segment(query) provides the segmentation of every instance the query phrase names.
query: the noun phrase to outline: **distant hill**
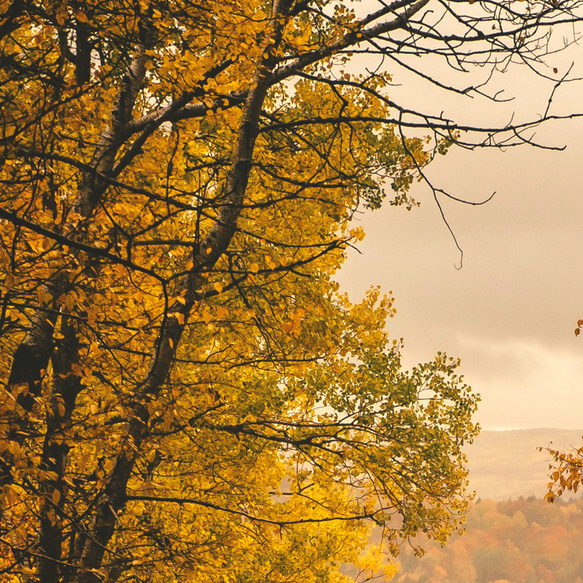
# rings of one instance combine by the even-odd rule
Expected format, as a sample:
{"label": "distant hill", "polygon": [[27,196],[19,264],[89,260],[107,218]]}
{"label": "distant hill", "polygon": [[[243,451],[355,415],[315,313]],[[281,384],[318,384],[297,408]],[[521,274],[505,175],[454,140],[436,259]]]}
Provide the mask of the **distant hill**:
{"label": "distant hill", "polygon": [[453,535],[444,548],[422,536],[413,541],[426,551],[423,557],[416,557],[410,545],[403,545],[399,558],[400,568],[392,583],[583,583],[583,556],[581,552],[581,541],[583,537],[583,498],[565,497],[550,505],[542,499],[547,490],[550,458],[547,453],[538,451],[540,446],[566,450],[581,445],[583,430],[534,429],[506,431],[483,431],[472,446],[466,450],[470,472],[470,487],[476,491],[476,499],[467,516],[466,533],[462,536]]}
{"label": "distant hill", "polygon": [[545,428],[541,429],[499,431],[483,431],[476,439],[473,445],[467,448],[468,464],[470,471],[470,487],[475,490],[477,499],[504,500],[532,496],[542,498],[547,490],[550,457],[544,452],[538,452],[537,447],[547,447],[552,441],[552,446],[562,450],[582,445],[583,430],[566,430]]}
{"label": "distant hill", "polygon": [[454,534],[443,549],[435,542],[420,537],[415,542],[421,545],[426,552],[422,558],[416,557],[409,545],[404,545],[398,560],[401,566],[396,576],[390,583],[583,583],[583,556],[581,552],[581,541],[583,537],[583,500],[561,501],[554,504],[535,498],[523,498],[512,501],[496,501],[486,500],[473,506],[467,516],[466,533],[460,537]]}

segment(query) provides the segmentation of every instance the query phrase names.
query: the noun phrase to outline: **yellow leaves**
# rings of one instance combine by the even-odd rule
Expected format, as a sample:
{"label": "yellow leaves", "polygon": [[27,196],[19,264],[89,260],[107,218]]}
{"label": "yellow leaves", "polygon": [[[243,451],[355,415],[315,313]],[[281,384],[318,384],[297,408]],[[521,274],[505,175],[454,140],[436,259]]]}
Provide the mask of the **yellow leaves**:
{"label": "yellow leaves", "polygon": [[216,318],[218,321],[225,320],[228,318],[229,314],[230,313],[228,308],[224,306],[220,305],[217,305],[215,309]]}
{"label": "yellow leaves", "polygon": [[199,315],[202,320],[208,325],[211,321],[213,318],[213,314],[212,309],[209,305],[204,305],[199,311]]}
{"label": "yellow leaves", "polygon": [[356,566],[371,579],[381,576],[386,580],[392,579],[398,573],[398,568],[394,563],[387,561],[386,553],[382,549],[381,545],[377,544],[369,544],[364,552],[359,557]]}
{"label": "yellow leaves", "polygon": [[46,518],[48,519],[52,526],[56,526],[58,518],[54,508],[50,508],[46,509],[45,514]]}
{"label": "yellow leaves", "polygon": [[[286,60],[353,29],[354,13],[339,9],[337,26],[312,31],[316,18],[288,18],[280,49],[276,49],[264,1],[212,1],[204,5],[140,1],[140,25],[132,3],[118,3],[113,14],[109,4],[91,0],[74,5],[49,1],[73,48],[78,23],[90,23],[92,55],[103,55],[97,72],[79,89],[74,68],[60,53],[53,25],[38,36],[48,60],[38,60],[38,71],[54,70],[65,98],[42,114],[36,137],[53,157],[20,157],[0,168],[3,185],[28,185],[3,191],[4,203],[27,209],[27,219],[87,246],[79,250],[2,222],[4,287],[17,301],[2,366],[7,378],[12,356],[40,305],[43,319],[55,317],[54,352],[28,422],[38,425],[25,442],[0,440],[1,451],[19,459],[32,483],[40,482],[46,506],[62,506],[63,537],[69,541],[81,515],[89,526],[104,490],[109,493],[121,459],[128,471],[128,505],[115,519],[116,534],[107,544],[112,556],[122,547],[136,552],[128,577],[170,581],[185,575],[202,583],[212,580],[341,581],[333,563],[356,562],[368,534],[361,522],[305,522],[360,514],[357,500],[367,489],[399,507],[407,482],[392,485],[392,459],[407,459],[413,471],[421,467],[419,491],[443,493],[443,507],[457,508],[454,479],[460,472],[453,460],[440,475],[415,446],[426,436],[419,427],[446,425],[446,418],[437,404],[423,417],[385,349],[385,319],[393,313],[392,302],[374,291],[357,306],[338,294],[333,278],[351,239],[361,240],[363,230],[350,228],[349,220],[362,201],[372,201],[395,175],[405,191],[412,166],[392,132],[380,124],[303,124],[304,120],[354,116],[388,117],[388,107],[371,92],[303,80],[288,94],[289,85],[273,86],[264,104],[246,192],[234,204],[228,193],[245,96],[264,53],[281,49]],[[148,14],[154,18],[158,37],[134,71],[148,69],[121,135],[115,135],[126,62],[140,58],[136,45]],[[36,72],[28,87],[6,84],[20,99],[22,112],[7,107],[6,116],[19,116],[18,129],[35,116],[39,96],[55,95],[54,85],[39,91]],[[23,452],[41,458],[45,441],[54,449],[69,447],[63,476],[40,469]],[[381,446],[393,438],[382,427],[401,427],[418,413],[405,437],[412,445],[386,453]],[[200,505],[130,500],[146,492],[171,500],[186,496]],[[388,568],[372,550],[360,558],[363,569],[377,572]],[[294,519],[297,524],[282,528],[229,513],[229,509],[276,522]],[[79,392],[70,418],[60,389],[69,385]],[[388,414],[388,403],[405,403],[406,415]],[[421,140],[410,145],[418,163],[424,163]],[[38,500],[31,489],[22,495],[33,509]],[[271,125],[297,123],[291,131],[272,130]],[[54,483],[74,485],[70,490],[51,490]],[[221,254],[226,230],[231,232],[227,251]],[[358,81],[358,76],[343,73],[342,81]],[[381,88],[381,80],[370,79],[371,89]],[[152,131],[156,119],[171,119]],[[80,198],[91,207],[80,212]],[[464,417],[458,433],[468,432]],[[168,118],[171,104],[181,106]]]}
{"label": "yellow leaves", "polygon": [[[65,417],[65,404],[63,398],[59,395],[54,395],[52,401],[52,405],[53,409],[52,413],[56,416],[61,417]],[[59,437],[55,437],[55,441],[61,440],[63,439]],[[69,375],[62,375],[63,378],[65,378]]]}
{"label": "yellow leaves", "polygon": [[191,564],[189,564],[183,571],[186,577],[186,580],[189,581],[193,582],[198,580],[198,576],[196,568]]}
{"label": "yellow leaves", "polygon": [[0,454],[7,452],[11,454],[11,455],[17,464],[21,460],[21,449],[19,443],[15,441],[3,438],[4,439],[0,439]]}
{"label": "yellow leaves", "polygon": [[282,331],[295,337],[299,337],[302,329],[302,321],[305,316],[306,312],[304,308],[297,308],[292,314],[291,319],[286,322],[282,324]]}
{"label": "yellow leaves", "polygon": [[4,499],[8,506],[17,504],[19,497],[19,493],[17,487],[10,484],[6,484],[2,489],[1,495]]}
{"label": "yellow leaves", "polygon": [[358,563],[358,567],[370,576],[382,569],[384,561],[378,545],[369,545],[365,552],[359,557]]}
{"label": "yellow leaves", "polygon": [[[185,322],[185,315],[181,312],[170,312],[169,317],[176,319],[179,325],[183,326]],[[172,349],[173,345],[171,345]]]}
{"label": "yellow leaves", "polygon": [[356,241],[360,241],[364,240],[365,234],[364,230],[363,228],[359,226],[360,227],[350,228],[349,233],[350,237]]}
{"label": "yellow leaves", "polygon": [[552,502],[566,492],[572,492],[576,493],[583,482],[583,447],[566,452],[562,451],[539,447],[539,451],[547,450],[554,462],[548,467],[551,471],[547,494],[545,497],[546,501]]}
{"label": "yellow leaves", "polygon": [[21,449],[20,445],[17,441],[9,440],[3,443],[7,451],[11,454],[16,458],[19,458],[21,454]]}
{"label": "yellow leaves", "polygon": [[15,283],[15,280],[13,274],[9,273],[5,276],[2,287],[3,293],[6,293],[10,291],[13,287]]}
{"label": "yellow leaves", "polygon": [[77,21],[82,23],[89,24],[89,19],[85,13],[81,10],[77,10],[76,12],[75,10],[75,17]]}
{"label": "yellow leaves", "polygon": [[67,0],[62,0],[59,5],[55,14],[56,19],[59,25],[63,26],[68,18]]}

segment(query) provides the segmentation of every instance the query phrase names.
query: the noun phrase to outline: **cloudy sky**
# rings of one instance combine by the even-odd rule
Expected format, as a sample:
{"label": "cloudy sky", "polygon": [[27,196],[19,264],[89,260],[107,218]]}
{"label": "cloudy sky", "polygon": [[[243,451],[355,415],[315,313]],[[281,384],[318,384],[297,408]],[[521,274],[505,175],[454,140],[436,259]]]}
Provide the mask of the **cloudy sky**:
{"label": "cloudy sky", "polygon": [[[410,212],[389,206],[359,218],[368,235],[360,247],[361,254],[352,253],[338,279],[356,301],[368,286],[379,285],[396,296],[397,316],[387,324],[392,336],[405,339],[405,361],[410,365],[430,358],[439,350],[461,358],[464,378],[483,398],[477,418],[485,429],[551,427],[583,429],[583,337],[575,338],[573,332],[577,319],[583,317],[583,120],[556,123],[537,129],[536,139],[550,145],[568,147],[561,152],[525,147],[506,150],[452,151],[434,162],[427,171],[436,185],[466,199],[479,200],[497,192],[486,206],[474,207],[443,200],[444,211],[464,252],[463,268],[458,271],[459,254],[426,185],[416,184],[412,192],[422,206]],[[393,98],[404,104],[482,124],[534,118],[544,110],[552,85],[517,67],[494,77],[494,87],[505,88],[514,101],[497,107],[483,100],[454,98],[422,86],[419,80],[396,72]],[[553,98],[553,112],[583,111],[583,82],[562,86]],[[572,75],[583,72],[583,47],[578,46],[549,62],[564,72],[572,60],[581,58]]]}

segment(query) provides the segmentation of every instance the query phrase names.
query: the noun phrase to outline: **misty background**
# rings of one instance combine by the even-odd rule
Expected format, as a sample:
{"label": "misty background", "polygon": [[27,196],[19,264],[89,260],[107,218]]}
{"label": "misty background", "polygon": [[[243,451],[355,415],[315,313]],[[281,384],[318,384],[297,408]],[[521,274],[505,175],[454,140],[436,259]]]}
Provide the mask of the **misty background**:
{"label": "misty background", "polygon": [[[425,170],[433,185],[468,201],[482,201],[495,192],[493,199],[483,206],[469,206],[440,197],[444,213],[464,253],[461,270],[459,253],[426,183],[414,183],[410,194],[422,205],[410,211],[386,205],[378,211],[357,215],[368,236],[350,255],[337,280],[356,302],[370,285],[379,285],[396,296],[397,316],[387,323],[390,335],[405,340],[404,363],[408,366],[431,359],[438,350],[460,358],[465,379],[483,398],[476,418],[484,429],[522,429],[544,427],[583,429],[583,337],[576,338],[573,332],[578,319],[583,317],[583,119],[545,123],[529,134],[535,142],[565,149],[561,151],[525,146],[519,148],[463,150],[452,148],[446,156],[438,156]],[[583,68],[583,47],[576,43],[564,51],[549,56],[539,71],[556,78],[568,73],[572,82],[564,83],[553,92],[556,83],[518,65],[496,71],[487,91],[509,101],[502,103],[446,93],[410,74],[390,68],[394,86],[390,97],[401,105],[438,115],[442,112],[460,122],[489,126],[539,119],[550,104],[550,114],[561,115],[583,111]],[[449,72],[440,63],[423,62],[428,70],[460,88],[487,72],[475,69],[466,74]]]}

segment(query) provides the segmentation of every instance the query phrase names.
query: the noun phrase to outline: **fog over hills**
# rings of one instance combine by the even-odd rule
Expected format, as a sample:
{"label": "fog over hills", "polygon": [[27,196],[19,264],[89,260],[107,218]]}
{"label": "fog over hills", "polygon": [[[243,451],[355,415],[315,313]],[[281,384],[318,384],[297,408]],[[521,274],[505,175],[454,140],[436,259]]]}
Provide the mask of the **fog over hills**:
{"label": "fog over hills", "polygon": [[476,498],[498,500],[516,499],[520,497],[535,496],[541,499],[545,494],[548,481],[550,457],[547,452],[538,451],[537,447],[549,447],[560,449],[569,449],[573,447],[579,447],[582,443],[583,430],[569,430],[546,428],[540,429],[497,431],[482,431],[473,444],[466,450],[470,472],[470,488],[476,491]]}

